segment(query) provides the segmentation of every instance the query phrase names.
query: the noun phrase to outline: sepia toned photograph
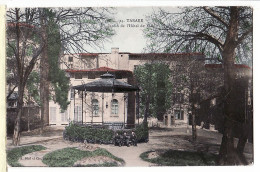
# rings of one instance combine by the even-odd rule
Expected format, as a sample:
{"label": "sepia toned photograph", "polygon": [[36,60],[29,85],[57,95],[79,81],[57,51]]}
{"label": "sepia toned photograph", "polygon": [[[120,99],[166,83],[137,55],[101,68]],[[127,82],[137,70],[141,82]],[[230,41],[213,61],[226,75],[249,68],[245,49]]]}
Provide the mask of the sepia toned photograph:
{"label": "sepia toned photograph", "polygon": [[5,17],[6,23],[6,142],[7,168],[18,167],[138,167],[211,166],[252,166],[254,162],[253,111],[253,6],[160,6],[144,7],[66,7],[38,8],[34,7],[22,8],[7,8]]}

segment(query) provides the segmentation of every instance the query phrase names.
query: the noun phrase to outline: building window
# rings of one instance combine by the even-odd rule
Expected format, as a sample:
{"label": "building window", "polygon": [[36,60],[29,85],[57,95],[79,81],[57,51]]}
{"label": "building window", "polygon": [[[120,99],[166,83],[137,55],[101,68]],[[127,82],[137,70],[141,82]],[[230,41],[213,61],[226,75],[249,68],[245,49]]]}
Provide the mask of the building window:
{"label": "building window", "polygon": [[179,110],[174,110],[175,118],[177,120],[184,120],[184,115],[183,111]]}
{"label": "building window", "polygon": [[61,114],[61,121],[63,122],[67,122],[68,118],[67,111],[64,112],[59,114]]}
{"label": "building window", "polygon": [[97,99],[93,99],[92,101],[92,105],[93,115],[97,116],[99,112],[99,104]]}
{"label": "building window", "polygon": [[75,73],[75,79],[82,79],[82,74],[80,73]]}
{"label": "building window", "polygon": [[68,60],[69,62],[73,62],[73,57],[69,57]]}
{"label": "building window", "polygon": [[118,100],[114,99],[110,102],[112,103],[111,108],[111,110],[112,114],[117,115],[118,113]]}
{"label": "building window", "polygon": [[51,122],[55,122],[56,120],[56,107],[50,107],[50,120]]}
{"label": "building window", "polygon": [[79,122],[83,121],[82,120],[82,107],[80,106],[75,106],[75,112],[74,117],[74,121]]}

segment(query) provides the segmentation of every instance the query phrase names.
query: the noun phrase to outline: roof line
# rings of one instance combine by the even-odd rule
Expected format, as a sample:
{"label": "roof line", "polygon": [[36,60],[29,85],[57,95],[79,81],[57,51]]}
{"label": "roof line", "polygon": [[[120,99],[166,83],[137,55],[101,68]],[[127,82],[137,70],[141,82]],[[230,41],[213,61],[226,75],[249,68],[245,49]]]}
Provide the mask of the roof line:
{"label": "roof line", "polygon": [[[144,55],[204,55],[204,54],[200,52],[186,53],[136,53],[124,52],[120,52],[117,54],[122,54],[137,55],[141,55],[139,56]],[[85,52],[87,53],[79,53],[63,54],[66,55],[81,55],[86,56],[91,55],[89,56],[93,55],[106,54],[112,54],[110,53],[89,53]]]}
{"label": "roof line", "polygon": [[111,68],[105,67],[98,67],[100,68],[88,69],[67,69],[64,71],[69,72],[131,72],[132,74],[132,71],[128,70],[119,70]]}

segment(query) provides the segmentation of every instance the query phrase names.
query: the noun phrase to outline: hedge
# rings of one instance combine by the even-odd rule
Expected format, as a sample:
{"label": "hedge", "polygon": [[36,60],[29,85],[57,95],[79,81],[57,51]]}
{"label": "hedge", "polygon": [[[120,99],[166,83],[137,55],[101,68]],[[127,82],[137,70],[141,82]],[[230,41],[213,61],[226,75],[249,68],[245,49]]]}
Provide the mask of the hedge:
{"label": "hedge", "polygon": [[71,123],[70,125],[65,128],[63,135],[64,139],[76,142],[83,142],[85,141],[89,143],[101,143],[108,144],[113,143],[113,140],[114,132],[111,130],[103,128],[96,128],[89,126],[83,126]]}
{"label": "hedge", "polygon": [[70,125],[66,127],[63,133],[63,139],[68,140],[76,142],[99,143],[102,144],[113,144],[113,139],[116,132],[120,134],[122,134],[126,131],[129,135],[133,131],[136,133],[138,142],[147,142],[148,140],[149,135],[147,123],[145,126],[144,124],[138,125],[133,129],[117,130],[115,131],[111,129],[103,128],[99,128],[92,126],[84,126],[72,123],[70,123]]}

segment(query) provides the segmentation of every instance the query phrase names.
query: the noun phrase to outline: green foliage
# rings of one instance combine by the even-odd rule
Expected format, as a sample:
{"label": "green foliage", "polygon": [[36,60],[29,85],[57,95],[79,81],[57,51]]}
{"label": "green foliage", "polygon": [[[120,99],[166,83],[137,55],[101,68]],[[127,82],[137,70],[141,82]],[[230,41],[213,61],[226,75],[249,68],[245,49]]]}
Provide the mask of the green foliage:
{"label": "green foliage", "polygon": [[106,144],[113,143],[113,138],[114,134],[113,130],[102,128],[97,128],[89,126],[82,126],[75,124],[71,123],[70,125],[65,128],[64,135],[64,139],[66,139],[74,141],[84,142],[84,140],[91,143],[104,143]]}
{"label": "green foliage", "polygon": [[[104,128],[97,128],[90,126],[82,126],[72,123],[70,123],[70,125],[66,127],[63,135],[64,139],[70,140],[73,141],[82,142],[86,141],[89,143],[95,143],[112,144],[113,142],[114,134],[115,134],[113,130]],[[148,126],[147,124],[140,124],[142,125],[137,125],[135,129],[133,129],[135,132],[137,137],[137,141],[140,142],[147,142],[149,137]],[[117,130],[116,132],[120,134],[121,136],[126,131],[129,135],[132,130],[127,129],[129,130]]]}
{"label": "green foliage", "polygon": [[18,167],[23,166],[19,163],[18,162],[19,158],[20,158],[25,155],[33,152],[38,151],[45,150],[46,148],[40,145],[33,145],[29,146],[19,147],[9,150],[8,152],[7,150],[7,161],[10,166],[14,167]]}
{"label": "green foliage", "polygon": [[150,162],[155,163],[162,166],[203,166],[216,165],[216,163],[217,155],[208,153],[200,152],[183,151],[173,150],[167,150],[167,151],[159,155],[158,157],[150,159],[148,157],[149,153],[153,152],[154,151],[150,151],[142,153],[140,156],[143,160]]}
{"label": "green foliage", "polygon": [[134,74],[140,87],[141,87],[140,98],[140,109],[141,115],[144,115],[145,109],[145,105],[147,100],[147,96],[150,95],[150,104],[149,102],[150,110],[150,114],[154,117],[158,117],[166,112],[170,107],[171,103],[171,99],[172,85],[169,79],[170,75],[170,70],[168,66],[168,65],[161,63],[158,63],[154,64],[146,64],[142,66],[139,66],[135,69]]}
{"label": "green foliage", "polygon": [[106,22],[111,23],[112,22],[116,22],[112,19],[107,19]]}
{"label": "green foliage", "polygon": [[33,46],[31,45],[27,47],[29,48],[26,49],[26,56],[32,56],[33,54]]}
{"label": "green foliage", "polygon": [[[6,51],[6,56],[10,58],[13,56],[14,56],[14,52],[12,48],[9,46],[7,46]],[[15,41],[10,41],[9,44],[13,47],[15,47]]]}
{"label": "green foliage", "polygon": [[38,73],[34,71],[32,71],[28,78],[27,84],[26,87],[27,87],[30,98],[33,98],[35,102],[38,102],[36,103],[40,104],[39,86],[40,78]]}
{"label": "green foliage", "polygon": [[[83,158],[87,157],[104,156],[109,157],[119,162],[124,162],[123,160],[117,157],[116,157],[106,150],[104,149],[98,149],[92,152],[90,151],[84,151],[74,148],[65,148],[63,149],[54,151],[45,155],[43,158],[43,163],[47,164],[50,167],[70,167],[74,166],[74,163],[79,160]],[[113,163],[94,164],[86,165],[87,166],[117,166],[119,165],[115,162]]]}
{"label": "green foliage", "polygon": [[65,72],[59,68],[59,58],[61,46],[61,42],[60,38],[59,29],[58,25],[55,23],[53,17],[54,17],[54,13],[50,10],[45,9],[49,17],[48,25],[47,29],[48,41],[48,47],[47,45],[48,51],[49,71],[49,78],[53,87],[54,87],[55,95],[55,100],[60,106],[62,110],[66,110],[69,103],[68,98],[67,100],[69,89],[69,78],[67,77]]}
{"label": "green foliage", "polygon": [[92,24],[96,24],[96,21],[94,20],[86,19],[81,22]]}
{"label": "green foliage", "polygon": [[135,132],[137,137],[137,141],[140,142],[147,142],[149,139],[149,132],[148,125],[147,123],[143,123],[141,124],[136,126]]}

